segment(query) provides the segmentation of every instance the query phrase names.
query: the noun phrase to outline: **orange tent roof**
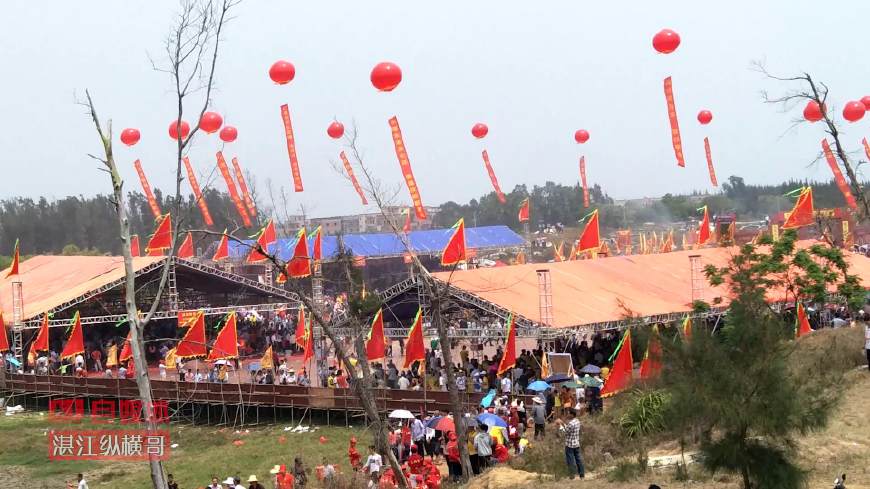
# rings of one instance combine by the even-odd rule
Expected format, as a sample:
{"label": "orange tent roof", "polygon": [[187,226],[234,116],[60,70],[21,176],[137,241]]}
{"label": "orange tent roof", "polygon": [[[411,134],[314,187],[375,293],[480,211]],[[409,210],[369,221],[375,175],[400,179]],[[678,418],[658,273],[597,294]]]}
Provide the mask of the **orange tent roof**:
{"label": "orange tent roof", "polygon": [[[124,276],[123,258],[118,256],[50,256],[40,255],[20,262],[20,276],[0,279],[0,310],[6,312],[7,321],[11,320],[13,307],[12,302],[12,281],[22,281],[24,308],[23,320],[31,319],[64,304],[120,279]],[[132,268],[137,272],[153,264],[163,261],[167,257],[135,257]],[[5,276],[5,272],[0,272],[0,277]]]}
{"label": "orange tent roof", "polygon": [[[451,278],[449,272],[435,273],[435,277],[443,281],[449,280],[454,286],[536,323],[540,318],[538,281],[536,270],[549,270],[553,300],[553,327],[564,328],[623,320],[631,316],[645,317],[692,311],[692,292],[690,255],[700,255],[702,266],[711,265],[724,266],[737,248],[709,248],[658,254],[622,256],[555,263],[542,263],[455,271]],[[851,273],[857,275],[865,284],[870,282],[870,259],[862,255],[847,253]],[[711,287],[703,275],[703,297],[708,303],[717,297],[726,298],[726,287]],[[807,247],[814,241],[800,241],[797,246]]]}

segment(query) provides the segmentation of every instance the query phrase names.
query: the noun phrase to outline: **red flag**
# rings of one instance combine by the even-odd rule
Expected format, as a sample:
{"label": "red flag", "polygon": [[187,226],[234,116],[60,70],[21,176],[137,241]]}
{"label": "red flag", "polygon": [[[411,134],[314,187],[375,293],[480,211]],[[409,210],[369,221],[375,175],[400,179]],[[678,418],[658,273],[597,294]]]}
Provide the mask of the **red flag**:
{"label": "red flag", "polygon": [[350,179],[353,186],[356,192],[361,199],[363,206],[368,204],[365,194],[358,181],[354,173],[351,165],[344,151],[340,152],[341,159],[348,177]]}
{"label": "red flag", "polygon": [[5,323],[3,317],[2,311],[0,311],[0,353],[10,351],[10,346],[6,329]]}
{"label": "red flag", "polygon": [[482,155],[484,163],[495,192],[498,199],[502,204],[506,203],[506,199],[504,194],[501,189],[494,171],[489,158],[487,150],[483,150]]}
{"label": "red flag", "polygon": [[310,359],[314,357],[314,338],[313,329],[311,325],[311,317],[310,314],[306,321],[305,342],[303,358],[303,364],[307,364]]}
{"label": "red flag", "polygon": [[222,235],[215,252],[212,258],[213,261],[219,261],[225,259],[229,257],[228,240],[227,230],[225,229]]}
{"label": "red flag", "polygon": [[427,214],[422,202],[418,187],[412,171],[411,165],[403,139],[401,130],[399,126],[397,118],[395,116],[389,119],[389,124],[391,129],[396,155],[414,207],[416,216],[419,220],[423,220],[427,219]]}
{"label": "red flag", "polygon": [[802,190],[794,207],[791,212],[786,215],[786,219],[781,229],[792,229],[814,224],[814,211],[812,191],[811,187],[807,187]]}
{"label": "red flag", "polygon": [[145,195],[155,220],[161,216],[161,211],[150,185],[145,175],[139,159],[134,161],[134,166],[137,172]]}
{"label": "red flag", "polygon": [[507,333],[504,352],[498,367],[497,374],[500,375],[514,367],[516,363],[516,328],[514,315],[511,313],[508,318],[507,325]]}
{"label": "red flag", "polygon": [[310,261],[305,230],[304,226],[297,234],[297,242],[294,248],[294,252],[292,258],[287,264],[287,274],[293,278],[301,278],[310,276],[311,272]]}
{"label": "red flag", "polygon": [[250,194],[238,161],[238,157],[233,157],[231,161],[232,161],[233,168],[236,180],[238,183],[246,209],[250,217],[256,219],[256,207],[251,195]]}
{"label": "red flag", "polygon": [[386,343],[382,313],[382,309],[379,309],[374,318],[372,324],[366,343],[366,357],[370,362],[384,359],[385,355]]}
{"label": "red flag", "polygon": [[288,104],[283,104],[280,108],[285,131],[285,135],[293,180],[295,192],[303,192],[303,185],[296,152],[295,141],[290,116]]}
{"label": "red flag", "polygon": [[598,211],[597,209],[589,215],[589,219],[579,240],[579,244],[575,250],[577,254],[592,250],[598,251],[601,245],[599,229],[599,220]]}
{"label": "red flag", "polygon": [[523,222],[528,222],[530,218],[530,199],[527,197],[521,204],[518,213],[518,221],[522,223]]}
{"label": "red flag", "polygon": [[229,195],[241,218],[245,227],[250,227],[252,224],[250,218],[243,202],[239,195],[225,159],[221,151],[217,151],[216,155],[218,167],[225,182],[226,183]]}
{"label": "red flag", "polygon": [[833,173],[835,182],[845,199],[847,204],[851,209],[856,210],[857,208],[857,203],[855,198],[851,191],[849,186],[841,171],[837,162],[826,139],[822,139],[822,143],[823,151],[827,161]]}
{"label": "red flag", "polygon": [[662,244],[661,249],[661,253],[668,253],[673,251],[674,244],[673,237],[673,230],[671,230],[666,238]]}
{"label": "red flag", "polygon": [[616,357],[609,375],[600,393],[602,397],[610,396],[625,389],[630,385],[632,378],[632,370],[633,362],[631,348],[630,330],[626,330],[621,343],[617,350]]}
{"label": "red flag", "polygon": [[416,361],[425,361],[425,347],[422,322],[422,309],[419,308],[405,343],[405,359],[402,369],[408,369]]}
{"label": "red flag", "polygon": [[405,219],[403,227],[403,233],[407,234],[407,233],[411,232],[412,228],[412,225],[410,208],[406,208],[404,209]]}
{"label": "red flag", "polygon": [[322,260],[322,227],[318,226],[316,230],[312,234],[313,240],[311,253],[311,257],[314,262],[318,262]]}
{"label": "red flag", "polygon": [[865,150],[865,154],[866,154],[868,159],[870,159],[870,144],[868,144],[868,142],[866,138],[862,138],[862,142]]}
{"label": "red flag", "polygon": [[43,321],[37,335],[30,348],[31,352],[49,351],[49,318],[47,312],[44,316]]}
{"label": "red flag", "polygon": [[[259,247],[266,252],[268,252],[268,247],[277,241],[277,237],[273,219],[270,219],[258,234],[256,242]],[[255,263],[263,261],[267,259],[267,256],[262,253],[255,247],[251,249],[247,261],[249,263]]]}
{"label": "red flag", "polygon": [[130,249],[132,257],[137,257],[141,256],[140,244],[138,235],[132,235],[130,238]]}
{"label": "red flag", "polygon": [[796,338],[799,338],[813,332],[807,315],[802,303],[798,302],[797,307],[796,334]]}
{"label": "red flag", "polygon": [[583,193],[583,202],[584,208],[588,208],[590,205],[590,199],[587,184],[586,175],[586,171],[585,156],[581,156],[579,162],[581,182]]}
{"label": "red flag", "polygon": [[81,322],[79,313],[77,310],[72,321],[72,329],[69,337],[60,355],[60,359],[72,358],[85,351],[83,340],[83,335]]}
{"label": "red flag", "polygon": [[225,324],[217,336],[210,352],[207,358],[208,361],[223,359],[239,358],[236,316],[236,312],[231,312],[227,315]]}
{"label": "red flag", "polygon": [[304,310],[304,306],[300,305],[297,320],[297,324],[295,332],[295,341],[297,346],[304,347],[306,328],[306,316]]}
{"label": "red flag", "polygon": [[679,167],[685,167],[685,163],[683,155],[681,139],[674,99],[671,76],[664,79],[664,89],[667,105],[668,114],[670,126],[672,133],[672,143],[677,161]]}
{"label": "red flag", "polygon": [[715,188],[718,184],[713,164],[709,139],[705,136],[704,141],[705,151],[709,174],[711,183]]}
{"label": "red flag", "polygon": [[12,257],[12,262],[9,270],[6,275],[6,278],[19,275],[20,249],[20,244],[18,238],[16,240]]}
{"label": "red flag", "polygon": [[453,227],[454,231],[448,242],[442,251],[441,266],[451,266],[466,260],[467,253],[466,248],[464,220],[461,217]]}
{"label": "red flag", "polygon": [[178,249],[176,257],[181,258],[185,259],[195,257],[195,250],[192,235],[189,231],[182,243]]}
{"label": "red flag", "polygon": [[648,379],[657,378],[661,373],[662,366],[661,359],[662,351],[658,333],[658,328],[654,325],[652,330],[644,357],[640,365],[640,375],[641,379]]}
{"label": "red flag", "polygon": [[708,208],[707,206],[703,206],[703,217],[699,227],[697,244],[700,246],[707,244],[711,237],[710,226],[710,222]]}
{"label": "red flag", "polygon": [[[133,357],[131,344],[132,338],[132,333],[128,331],[128,335],[122,347],[118,360],[121,363],[125,362]],[[130,328],[136,327],[131,324]]]}
{"label": "red flag", "polygon": [[197,311],[196,316],[187,332],[179,342],[176,348],[176,358],[180,358],[203,357],[207,355],[206,344],[205,323],[203,311]]}
{"label": "red flag", "polygon": [[204,221],[205,225],[209,227],[214,224],[201,190],[194,171],[188,157],[186,155],[183,159],[191,188]]}
{"label": "red flag", "polygon": [[146,251],[149,255],[153,252],[158,252],[172,247],[172,226],[170,214],[168,212],[167,214],[160,216],[154,233],[146,246]]}

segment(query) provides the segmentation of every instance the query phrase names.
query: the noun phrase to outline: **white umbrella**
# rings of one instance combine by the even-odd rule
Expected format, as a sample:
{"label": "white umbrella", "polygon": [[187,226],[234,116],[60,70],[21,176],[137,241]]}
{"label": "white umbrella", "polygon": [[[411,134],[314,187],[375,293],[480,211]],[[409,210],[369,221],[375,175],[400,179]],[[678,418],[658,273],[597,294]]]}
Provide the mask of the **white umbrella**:
{"label": "white umbrella", "polygon": [[395,419],[414,419],[414,415],[410,411],[401,409],[397,409],[389,413],[388,417]]}

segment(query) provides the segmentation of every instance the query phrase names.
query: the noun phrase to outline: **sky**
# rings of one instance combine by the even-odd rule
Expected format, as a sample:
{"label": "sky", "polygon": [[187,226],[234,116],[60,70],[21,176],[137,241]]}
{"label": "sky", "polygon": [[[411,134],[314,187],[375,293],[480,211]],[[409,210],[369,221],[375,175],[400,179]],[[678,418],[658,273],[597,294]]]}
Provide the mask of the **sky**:
{"label": "sky", "polygon": [[[870,2],[840,2],[820,12],[818,2],[791,0],[708,2],[664,0],[655,2],[499,1],[379,2],[246,0],[234,10],[235,19],[226,26],[211,108],[239,129],[239,140],[223,149],[254,174],[261,190],[267,182],[293,190],[279,107],[289,103],[305,191],[291,194],[290,207],[304,205],[309,215],[320,216],[366,212],[349,183],[331,167],[344,145],[327,137],[326,128],[334,118],[359,130],[359,146],[376,177],[398,188],[403,182],[386,121],[397,115],[424,204],[436,205],[449,200],[465,202],[492,190],[480,153],[486,148],[504,191],[520,184],[577,183],[579,156],[586,156],[588,179],[617,199],[712,189],[707,172],[702,139],[708,135],[719,181],[738,174],[751,183],[774,183],[789,178],[830,179],[830,169],[814,162],[824,133],[818,124],[789,128],[803,107],[787,111],[762,103],[761,90],[777,95],[797,86],[769,80],[751,68],[751,61],[762,60],[773,73],[788,75],[806,71],[831,87],[830,103],[839,116],[843,103],[870,94],[870,68],[864,52]],[[116,157],[129,189],[141,189],[131,162],[139,157],[153,186],[167,189],[173,185],[175,146],[166,131],[177,110],[169,76],[153,70],[148,56],[163,61],[163,43],[179,6],[175,1],[7,1],[0,23],[0,197],[89,195],[111,192],[107,175],[86,155],[101,150],[91,122],[76,101],[89,88],[102,119],[113,119]],[[686,158],[686,168],[676,167],[661,81],[671,75]],[[391,93],[378,93],[368,80],[372,66],[381,61],[393,61],[403,69],[403,82]],[[196,137],[189,155],[202,179],[214,169],[218,137]],[[843,142],[860,158],[860,138],[870,135],[870,116],[843,127]],[[676,30],[683,42],[670,56],[655,53],[651,37],[663,27]],[[288,85],[277,86],[267,77],[270,65],[281,58],[294,63],[297,77]],[[130,149],[116,139],[124,127],[139,128],[143,139]],[[481,141],[471,137],[470,128],[479,121],[489,125],[489,135]],[[695,118],[701,108],[713,111],[713,123],[702,127]],[[586,145],[575,144],[573,131],[584,128],[592,135]],[[201,98],[191,98],[186,111],[199,113]],[[410,203],[404,187],[399,197]]]}

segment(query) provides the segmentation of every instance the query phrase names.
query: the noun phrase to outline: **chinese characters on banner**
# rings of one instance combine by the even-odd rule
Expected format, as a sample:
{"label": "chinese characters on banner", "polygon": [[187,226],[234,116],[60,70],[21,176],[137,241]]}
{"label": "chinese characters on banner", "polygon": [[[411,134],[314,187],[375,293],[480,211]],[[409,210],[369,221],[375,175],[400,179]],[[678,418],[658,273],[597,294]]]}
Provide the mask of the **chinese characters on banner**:
{"label": "chinese characters on banner", "polygon": [[415,181],[397,118],[394,115],[389,121],[396,153],[402,173],[405,179],[407,187],[409,191],[414,208],[416,217],[420,220],[427,220],[427,214],[422,202],[418,187]]}
{"label": "chinese characters on banner", "polygon": [[[150,408],[146,409],[141,400],[135,399],[123,399],[116,401],[112,399],[95,399],[90,401],[91,420],[95,423],[106,423],[118,416],[121,424],[138,423],[149,419],[156,423],[168,423],[170,419],[168,402],[164,400],[155,401],[151,403]],[[80,398],[54,398],[49,400],[49,421],[59,421],[66,422],[83,420],[85,412],[84,400]]]}
{"label": "chinese characters on banner", "polygon": [[202,215],[204,223],[209,227],[213,226],[213,221],[202,193],[191,164],[188,157],[184,156],[183,160],[191,187]]}
{"label": "chinese characters on banner", "polygon": [[347,174],[350,179],[355,190],[361,199],[363,205],[367,205],[368,203],[365,195],[354,173],[351,165],[344,151],[340,151],[340,156],[345,170]]}
{"label": "chinese characters on banner", "polygon": [[48,458],[53,461],[60,460],[113,460],[128,461],[167,460],[170,454],[170,436],[167,430],[149,431],[145,430],[51,430],[48,437]]}
{"label": "chinese characters on banner", "polygon": [[250,227],[252,224],[249,216],[239,195],[231,174],[230,174],[228,166],[222,152],[218,151],[217,154],[217,161],[219,169],[226,183],[230,197],[236,207],[245,227]]}
{"label": "chinese characters on banner", "polygon": [[501,189],[489,159],[488,152],[485,150],[483,150],[482,155],[485,165],[487,171],[492,184],[497,196],[497,197],[501,204],[505,204],[506,200],[505,196]]}
{"label": "chinese characters on banner", "polygon": [[841,171],[829,145],[826,139],[822,139],[822,145],[823,151],[828,164],[834,176],[835,182],[845,199],[849,208],[854,210],[857,209],[857,202],[848,185]]}
{"label": "chinese characters on banner", "polygon": [[714,187],[718,185],[716,176],[713,164],[709,139],[705,136],[704,142],[706,158],[711,182]]}
{"label": "chinese characters on banner", "polygon": [[581,156],[579,161],[581,182],[582,185],[583,195],[584,208],[588,208],[590,205],[590,199],[587,185],[586,174],[586,170],[585,157]]}
{"label": "chinese characters on banner", "polygon": [[150,208],[155,219],[159,218],[162,214],[158,204],[143,170],[139,159],[134,161],[134,166],[137,172],[145,195],[148,201]]}
{"label": "chinese characters on banner", "polygon": [[668,114],[672,135],[672,143],[677,161],[679,167],[685,167],[685,163],[682,148],[681,138],[675,105],[671,77],[667,77],[664,81],[664,89],[667,105]]}
{"label": "chinese characters on banner", "polygon": [[281,107],[281,113],[284,126],[288,152],[294,184],[294,188],[295,192],[303,192],[303,186],[296,153],[295,142],[290,116],[288,104],[283,104]]}
{"label": "chinese characters on banner", "polygon": [[255,204],[250,194],[238,161],[238,157],[233,157],[231,161],[233,166],[235,176],[240,188],[244,202],[250,217],[256,218],[256,209]]}

